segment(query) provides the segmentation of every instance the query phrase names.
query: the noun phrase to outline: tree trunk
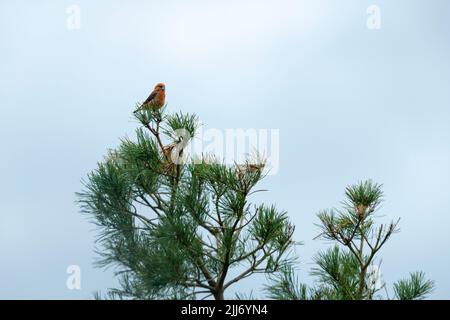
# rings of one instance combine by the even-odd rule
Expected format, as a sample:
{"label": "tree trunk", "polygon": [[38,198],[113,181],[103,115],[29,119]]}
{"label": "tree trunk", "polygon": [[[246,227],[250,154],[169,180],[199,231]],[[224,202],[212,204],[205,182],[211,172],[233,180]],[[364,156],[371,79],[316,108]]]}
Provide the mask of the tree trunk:
{"label": "tree trunk", "polygon": [[358,292],[359,298],[357,299],[362,300],[364,297],[365,281],[366,271],[366,267],[364,266],[362,266],[360,271],[359,280],[359,288]]}
{"label": "tree trunk", "polygon": [[[362,300],[364,295],[365,283],[366,266],[364,263],[360,263],[359,285],[358,296],[359,294],[358,300]],[[363,238],[364,232],[364,228],[363,230],[364,225],[364,221],[362,221],[360,226],[359,228],[361,236],[360,243],[360,247],[358,252],[360,261],[364,261],[364,236]]]}
{"label": "tree trunk", "polygon": [[215,300],[224,300],[224,289],[222,288],[217,289],[214,293],[214,296]]}

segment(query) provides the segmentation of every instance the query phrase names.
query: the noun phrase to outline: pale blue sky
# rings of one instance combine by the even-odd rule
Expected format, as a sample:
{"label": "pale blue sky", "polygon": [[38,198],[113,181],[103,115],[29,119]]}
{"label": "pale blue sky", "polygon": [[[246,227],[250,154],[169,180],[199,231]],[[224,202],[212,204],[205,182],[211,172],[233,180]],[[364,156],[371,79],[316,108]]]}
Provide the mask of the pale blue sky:
{"label": "pale blue sky", "polygon": [[[0,298],[90,298],[93,291],[116,285],[111,272],[93,268],[95,231],[75,205],[74,193],[82,188],[80,182],[110,148],[117,146],[119,137],[132,134],[135,126],[129,114],[135,103],[145,98],[156,82],[166,82],[169,109],[196,112],[207,128],[280,128],[280,171],[263,183],[271,190],[256,200],[270,201],[287,210],[296,225],[296,239],[305,243],[297,251],[301,259],[300,279],[310,284],[311,255],[329,245],[313,239],[317,234],[315,213],[322,209],[339,205],[346,185],[368,177],[384,184],[386,197],[382,212],[386,219],[401,217],[401,232],[393,237],[383,251],[382,273],[388,284],[414,270],[423,270],[437,283],[434,298],[449,298],[450,278],[447,273],[450,268],[450,68],[449,58],[450,4],[447,0],[421,1],[352,0],[268,1],[12,1],[0,0],[0,145],[2,152],[0,159]],[[82,290],[72,292],[66,288],[66,266],[78,264],[82,271]],[[66,8],[73,3],[81,7],[81,30],[71,31],[66,28]],[[373,3],[381,8],[381,30],[368,30],[366,8]],[[259,277],[236,287],[239,291],[262,287]]]}

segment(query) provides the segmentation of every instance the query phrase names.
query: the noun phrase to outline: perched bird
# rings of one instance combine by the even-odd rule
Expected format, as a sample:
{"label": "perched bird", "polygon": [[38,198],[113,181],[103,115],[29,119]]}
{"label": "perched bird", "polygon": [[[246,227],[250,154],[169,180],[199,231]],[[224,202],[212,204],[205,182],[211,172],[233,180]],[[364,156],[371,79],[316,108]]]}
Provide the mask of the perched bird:
{"label": "perched bird", "polygon": [[137,110],[135,112],[143,109],[152,110],[159,109],[164,106],[165,102],[165,84],[163,83],[158,83],[147,99],[142,103],[141,107]]}

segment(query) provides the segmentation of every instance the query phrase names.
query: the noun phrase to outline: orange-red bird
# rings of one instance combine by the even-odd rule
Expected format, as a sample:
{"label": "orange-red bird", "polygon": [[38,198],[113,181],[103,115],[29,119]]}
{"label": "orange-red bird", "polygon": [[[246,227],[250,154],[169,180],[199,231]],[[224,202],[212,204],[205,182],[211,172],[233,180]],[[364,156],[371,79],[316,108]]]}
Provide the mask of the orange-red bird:
{"label": "orange-red bird", "polygon": [[164,106],[165,102],[165,84],[163,83],[158,83],[147,99],[144,101],[140,109],[159,109]]}

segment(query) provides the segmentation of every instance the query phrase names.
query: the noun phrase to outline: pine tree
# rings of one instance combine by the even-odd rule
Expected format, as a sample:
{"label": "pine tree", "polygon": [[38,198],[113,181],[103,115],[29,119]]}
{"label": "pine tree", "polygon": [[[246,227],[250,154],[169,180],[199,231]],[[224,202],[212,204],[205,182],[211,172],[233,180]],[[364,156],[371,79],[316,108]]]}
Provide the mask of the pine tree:
{"label": "pine tree", "polygon": [[[101,267],[115,266],[120,282],[120,288],[109,290],[108,297],[126,299],[191,299],[212,297],[224,300],[224,293],[230,286],[256,273],[273,274],[290,263],[289,253],[294,244],[292,237],[294,229],[285,212],[268,205],[255,205],[250,203],[250,196],[257,191],[256,186],[264,177],[264,161],[248,158],[244,164],[229,166],[209,155],[199,159],[186,159],[186,147],[194,136],[198,126],[196,115],[180,113],[167,114],[164,108],[160,110],[139,110],[134,115],[141,125],[136,131],[136,139],[123,138],[118,148],[109,151],[105,158],[84,182],[84,190],[77,195],[82,211],[88,215],[98,227],[101,259],[97,265]],[[235,269],[231,277],[230,269]]]}
{"label": "pine tree", "polygon": [[[322,299],[355,300],[389,298],[387,289],[386,295],[382,296],[382,289],[386,289],[386,284],[382,284],[377,273],[378,268],[375,262],[380,251],[394,233],[398,232],[398,220],[385,224],[376,224],[376,214],[383,199],[382,186],[369,180],[347,187],[345,191],[346,199],[343,204],[343,208],[323,211],[318,214],[321,232],[317,238],[334,242],[335,246],[323,252],[319,252],[314,258],[315,266],[310,273],[316,280],[316,287],[310,288],[298,281],[293,265],[288,266],[272,277],[272,283],[265,288],[270,297],[276,299]],[[423,272],[412,272],[408,278],[394,283],[394,293],[396,299],[407,300],[422,299],[432,292],[434,287],[434,281],[426,280]]]}

